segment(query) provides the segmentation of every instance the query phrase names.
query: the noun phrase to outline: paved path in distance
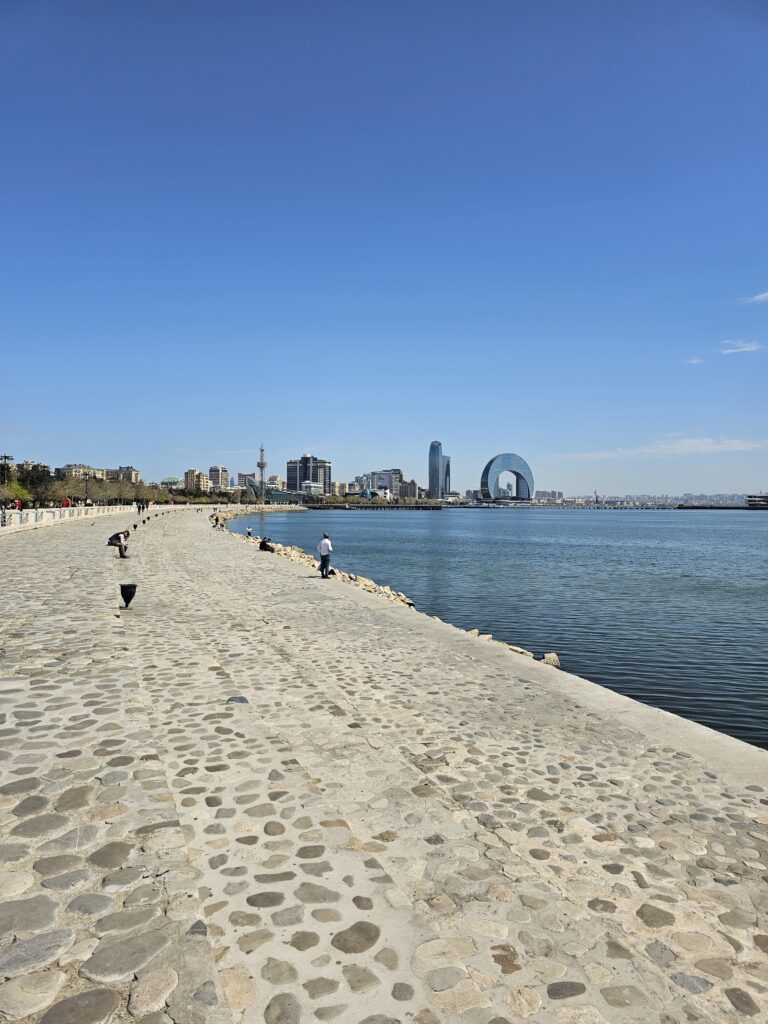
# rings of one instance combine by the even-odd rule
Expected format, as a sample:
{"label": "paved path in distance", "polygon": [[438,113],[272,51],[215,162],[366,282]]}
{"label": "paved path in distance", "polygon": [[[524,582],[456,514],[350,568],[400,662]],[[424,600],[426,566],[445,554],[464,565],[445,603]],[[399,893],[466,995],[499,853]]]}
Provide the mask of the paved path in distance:
{"label": "paved path in distance", "polygon": [[[768,755],[625,699],[351,586],[330,580],[209,527],[206,514],[178,509],[139,526],[127,563],[116,559],[98,525],[81,523],[0,539],[0,1019],[49,1024],[293,1024],[328,1020],[342,1024],[605,1024],[692,1024],[766,1020],[768,1001]],[[139,584],[131,609],[119,609],[118,582]]]}

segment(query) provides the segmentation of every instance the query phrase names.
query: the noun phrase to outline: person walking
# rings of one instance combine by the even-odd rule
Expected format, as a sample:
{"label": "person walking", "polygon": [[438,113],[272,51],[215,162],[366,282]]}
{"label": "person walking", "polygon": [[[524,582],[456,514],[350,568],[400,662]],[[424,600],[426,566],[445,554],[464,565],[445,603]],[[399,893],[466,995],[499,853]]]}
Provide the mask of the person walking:
{"label": "person walking", "polygon": [[328,534],[324,532],[323,537],[318,546],[317,550],[320,555],[320,568],[321,578],[325,579],[329,578],[330,563],[330,559],[333,548]]}

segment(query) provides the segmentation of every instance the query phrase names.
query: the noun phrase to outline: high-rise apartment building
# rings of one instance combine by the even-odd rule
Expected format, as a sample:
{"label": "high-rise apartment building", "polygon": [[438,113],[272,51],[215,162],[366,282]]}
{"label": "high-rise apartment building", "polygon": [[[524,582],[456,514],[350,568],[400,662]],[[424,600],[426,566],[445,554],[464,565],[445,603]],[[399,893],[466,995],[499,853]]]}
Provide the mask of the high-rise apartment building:
{"label": "high-rise apartment building", "polygon": [[184,486],[186,491],[192,493],[208,493],[211,489],[211,481],[209,476],[196,469],[190,469],[185,472],[184,479]]}
{"label": "high-rise apartment building", "polygon": [[375,471],[370,474],[370,488],[373,490],[389,490],[393,496],[398,497],[400,492],[400,486],[403,480],[403,474],[401,469],[389,469],[387,470]]}
{"label": "high-rise apartment building", "polygon": [[428,496],[432,499],[440,499],[451,490],[450,483],[450,456],[443,455],[441,442],[433,441],[430,446],[428,468]]}
{"label": "high-rise apartment building", "polygon": [[222,465],[210,466],[208,477],[209,476],[212,488],[216,490],[226,489],[228,485],[229,473],[228,469]]}
{"label": "high-rise apartment building", "polygon": [[244,473],[238,472],[238,487],[245,488],[252,484],[256,484],[256,477],[255,473]]}
{"label": "high-rise apartment building", "polygon": [[288,491],[301,491],[304,483],[308,481],[322,486],[322,493],[331,494],[331,464],[329,460],[320,459],[310,454],[304,454],[300,458],[288,461],[287,465],[286,486]]}
{"label": "high-rise apartment building", "polygon": [[400,484],[399,493],[400,498],[418,499],[420,489],[418,483],[413,479],[408,482],[403,482]]}

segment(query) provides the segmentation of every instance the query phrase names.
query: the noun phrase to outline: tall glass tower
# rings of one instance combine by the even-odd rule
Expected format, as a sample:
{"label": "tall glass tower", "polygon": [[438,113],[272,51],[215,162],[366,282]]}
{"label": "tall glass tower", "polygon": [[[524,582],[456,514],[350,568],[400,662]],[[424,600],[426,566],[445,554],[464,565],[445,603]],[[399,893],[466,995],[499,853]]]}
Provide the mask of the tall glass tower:
{"label": "tall glass tower", "polygon": [[441,499],[450,489],[450,457],[443,455],[441,442],[433,441],[430,446],[428,468],[428,496],[432,499]]}

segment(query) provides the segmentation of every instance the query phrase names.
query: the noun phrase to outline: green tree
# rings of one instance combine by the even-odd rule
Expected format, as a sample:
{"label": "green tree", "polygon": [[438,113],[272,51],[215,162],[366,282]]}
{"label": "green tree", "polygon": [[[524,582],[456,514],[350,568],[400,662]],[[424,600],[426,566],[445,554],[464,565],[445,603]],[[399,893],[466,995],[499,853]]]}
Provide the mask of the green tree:
{"label": "green tree", "polygon": [[51,473],[47,466],[38,463],[24,467],[19,467],[17,474],[18,483],[28,491],[37,499],[45,499],[50,491],[52,480]]}

